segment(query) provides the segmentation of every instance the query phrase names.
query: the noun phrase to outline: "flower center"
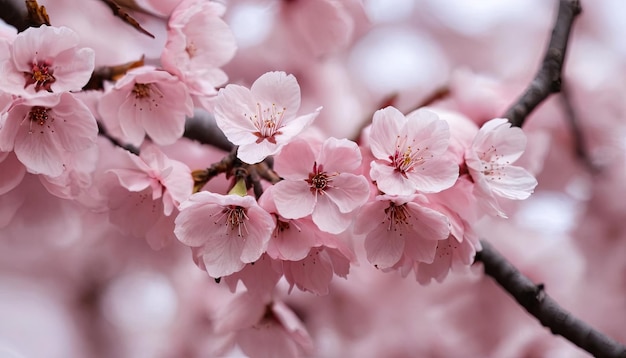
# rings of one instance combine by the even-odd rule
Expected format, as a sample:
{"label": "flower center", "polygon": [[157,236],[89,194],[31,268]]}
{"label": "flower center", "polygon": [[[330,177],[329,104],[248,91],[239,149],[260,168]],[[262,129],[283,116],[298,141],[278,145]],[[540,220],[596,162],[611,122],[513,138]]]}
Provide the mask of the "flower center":
{"label": "flower center", "polygon": [[185,48],[186,53],[188,54],[189,58],[193,58],[196,54],[197,52],[197,48],[194,42],[193,41],[189,41],[187,44],[187,46]]}
{"label": "flower center", "polygon": [[237,230],[237,236],[241,237],[245,236],[248,232],[245,221],[248,220],[245,208],[239,206],[235,206],[231,205],[231,206],[226,207],[222,210],[223,216],[226,220],[226,224],[231,232]]}
{"label": "flower center", "polygon": [[314,161],[313,169],[306,181],[310,186],[310,190],[313,194],[318,195],[316,194],[324,195],[326,188],[333,188],[330,184],[334,177],[338,175],[338,173],[330,174],[323,170],[323,165],[318,165]]}
{"label": "flower center", "polygon": [[384,210],[385,213],[389,222],[388,231],[392,230],[397,231],[397,225],[409,225],[409,219],[411,215],[408,210],[406,204],[398,205],[393,202],[390,202],[390,206]]}
{"label": "flower center", "polygon": [[134,88],[133,86],[132,92],[136,99],[140,99],[145,98],[150,96],[151,89],[150,84],[135,83]]}
{"label": "flower center", "polygon": [[[414,171],[416,167],[426,162],[425,153],[430,148],[426,147],[423,148],[419,147],[415,147],[411,145],[406,145],[407,140],[406,136],[402,137],[398,136],[396,140],[396,149],[393,155],[389,156],[391,162],[391,166],[395,168],[395,170],[399,172],[406,178],[406,173]],[[430,155],[431,158],[434,155]]]}
{"label": "flower center", "polygon": [[[33,106],[27,116],[29,120],[29,133],[33,133],[33,123],[37,124],[43,127],[48,121],[53,123],[54,118],[49,115],[50,108],[43,107],[39,106]],[[45,133],[42,130],[41,133]]]}
{"label": "flower center", "polygon": [[282,128],[284,115],[286,108],[278,109],[274,103],[268,108],[263,108],[260,103],[257,103],[257,112],[253,115],[244,114],[245,117],[252,121],[257,130],[253,134],[258,137],[256,143],[260,143],[264,140],[267,140],[276,145],[276,140],[274,136],[283,133],[278,129]]}
{"label": "flower center", "polygon": [[29,64],[31,68],[31,72],[23,72],[26,80],[24,88],[28,87],[29,85],[34,84],[36,93],[43,89],[52,93],[51,84],[57,80],[53,75],[53,70],[50,63],[45,61],[41,64],[34,62]]}
{"label": "flower center", "polygon": [[509,165],[511,162],[500,163],[501,158],[502,160],[502,155],[498,154],[496,147],[492,145],[488,150],[479,154],[479,159],[481,160],[482,168],[482,172],[484,176],[489,177],[490,180],[500,180],[505,175],[503,170],[505,166]]}

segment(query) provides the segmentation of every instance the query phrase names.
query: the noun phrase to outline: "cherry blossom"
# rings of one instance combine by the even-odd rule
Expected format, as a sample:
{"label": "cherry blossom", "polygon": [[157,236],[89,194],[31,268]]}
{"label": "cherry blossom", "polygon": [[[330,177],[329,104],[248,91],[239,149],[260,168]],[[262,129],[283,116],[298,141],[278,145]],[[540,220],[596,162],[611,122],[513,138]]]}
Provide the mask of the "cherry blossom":
{"label": "cherry blossom", "polygon": [[94,145],[98,131],[96,122],[92,114],[84,104],[68,93],[20,99],[15,101],[9,109],[4,123],[0,129],[0,150],[5,151],[14,150],[17,157],[26,167],[28,171],[37,174],[43,174],[54,177],[59,175],[65,170],[69,153],[84,150]]}
{"label": "cherry blossom", "polygon": [[410,195],[418,191],[424,193],[434,193],[448,188],[453,185],[458,176],[458,166],[451,160],[444,156],[450,141],[450,133],[448,124],[431,111],[420,109],[405,116],[393,106],[375,112],[370,135],[370,144],[372,152],[377,159],[371,163],[370,175],[382,192],[392,195]]}
{"label": "cherry blossom", "polygon": [[153,201],[162,197],[164,213],[167,216],[171,215],[175,208],[191,196],[193,187],[193,182],[190,169],[184,164],[178,161],[170,159],[166,156],[155,146],[147,146],[142,149],[139,157],[128,152],[123,152],[127,157],[128,165],[119,165],[117,168],[111,169],[108,172],[115,174],[122,186],[131,191],[136,192],[140,192],[147,188],[151,188],[151,196]]}
{"label": "cherry blossom", "polygon": [[283,72],[269,72],[258,78],[252,85],[250,89],[237,85],[228,85],[219,92],[214,104],[216,123],[232,143],[239,146],[237,154],[239,159],[250,164],[258,163],[270,155],[277,154],[285,144],[289,142],[305,128],[310,125],[318,114],[320,109],[314,112],[300,116],[296,115],[300,106],[301,98],[299,84],[293,75],[288,75]]}
{"label": "cherry blossom", "polygon": [[320,295],[325,295],[329,293],[329,286],[334,274],[341,277],[346,278],[349,272],[351,259],[340,250],[323,246],[312,248],[309,253],[304,259],[296,261],[283,261],[284,276],[290,285],[289,293],[295,286],[304,291],[308,291]]}
{"label": "cherry blossom", "polygon": [[447,238],[450,232],[450,226],[448,218],[439,212],[419,204],[415,200],[417,196],[399,196],[379,195],[376,200],[365,204],[355,222],[355,234],[366,234],[365,245],[368,261],[378,268],[384,269],[394,267],[404,256],[411,262],[418,262],[433,263],[438,242]]}
{"label": "cherry blossom", "polygon": [[0,62],[0,75],[3,79],[0,83],[0,90],[19,95],[27,96],[40,95],[46,92],[52,92],[56,93],[79,90],[88,82],[94,68],[95,52],[89,48],[78,48],[79,36],[72,30],[66,27],[54,27],[43,25],[39,27],[30,27],[16,36],[11,45],[11,57]]}
{"label": "cherry blossom", "polygon": [[154,142],[160,145],[167,145],[172,144],[183,135],[186,116],[193,116],[193,103],[184,84],[177,78],[164,71],[157,70],[149,67],[142,67],[130,71],[115,84],[114,88],[103,95],[99,102],[98,110],[109,130],[115,134],[121,134],[120,138],[136,146],[142,145],[146,132]]}
{"label": "cherry blossom", "polygon": [[474,191],[481,203],[492,212],[502,217],[506,217],[499,204],[497,197],[515,200],[522,200],[528,198],[532,193],[537,184],[536,179],[527,171],[523,168],[511,165],[523,154],[526,144],[526,137],[520,128],[512,127],[506,118],[496,118],[484,124],[480,129],[471,146],[466,152],[466,163],[470,174],[476,185]]}
{"label": "cherry blossom", "polygon": [[218,334],[229,334],[233,341],[237,343],[244,353],[251,357],[296,357],[311,351],[314,346],[305,326],[290,308],[283,302],[276,298],[260,296],[255,293],[245,292],[235,297],[228,305],[218,312],[216,319],[215,328]]}
{"label": "cherry blossom", "polygon": [[187,85],[196,105],[209,106],[205,104],[205,97],[217,93],[216,87],[223,85],[228,79],[227,75],[219,68],[225,64],[234,56],[236,48],[235,38],[229,27],[221,18],[225,10],[224,5],[213,1],[191,0],[184,0],[177,5],[169,19],[168,26],[168,39],[161,57],[161,61],[164,69],[177,76]]}
{"label": "cherry blossom", "polygon": [[193,195],[186,201],[180,205],[180,212],[175,221],[176,226],[174,232],[178,239],[185,245],[198,248],[195,254],[200,257],[209,275],[216,278],[229,275],[242,269],[246,263],[256,262],[266,250],[268,242],[275,225],[271,215],[258,206],[255,199],[249,196],[229,195],[223,195],[206,192],[200,192]]}
{"label": "cherry blossom", "polygon": [[284,217],[290,219],[296,219],[311,215],[314,223],[323,231],[336,234],[346,230],[351,223],[354,212],[365,203],[369,196],[369,185],[365,177],[351,173],[360,167],[361,155],[357,145],[346,139],[329,138],[322,145],[317,156],[307,142],[300,140],[296,140],[286,146],[276,158],[275,168],[285,180],[281,181],[274,186],[273,196],[277,210]]}

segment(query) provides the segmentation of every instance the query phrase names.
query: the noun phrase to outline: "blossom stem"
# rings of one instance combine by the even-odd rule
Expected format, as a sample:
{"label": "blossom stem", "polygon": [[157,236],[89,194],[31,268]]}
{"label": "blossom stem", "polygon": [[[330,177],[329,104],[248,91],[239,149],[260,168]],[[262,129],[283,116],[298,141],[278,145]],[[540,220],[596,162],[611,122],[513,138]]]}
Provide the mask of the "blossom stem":
{"label": "blossom stem", "polygon": [[557,16],[548,47],[546,51],[540,68],[536,75],[520,98],[507,110],[503,117],[509,119],[513,126],[521,127],[528,116],[534,109],[550,95],[561,91],[561,78],[563,65],[565,58],[569,36],[574,20],[582,11],[580,0],[560,0]]}
{"label": "blossom stem", "polygon": [[523,307],[532,315],[538,319],[542,325],[550,329],[553,334],[560,335],[596,357],[626,357],[626,346],[612,339],[574,316],[562,307],[546,293],[544,284],[535,284],[516,268],[489,243],[481,240],[482,250],[476,254],[475,262],[482,262],[486,276],[490,276],[515,299]]}
{"label": "blossom stem", "polygon": [[124,149],[138,156],[140,152],[138,148],[134,146],[129,144],[125,144],[121,143],[118,139],[113,137],[107,132],[105,128],[102,124],[101,122],[97,121],[98,129],[98,135],[102,136],[108,139],[113,145]]}

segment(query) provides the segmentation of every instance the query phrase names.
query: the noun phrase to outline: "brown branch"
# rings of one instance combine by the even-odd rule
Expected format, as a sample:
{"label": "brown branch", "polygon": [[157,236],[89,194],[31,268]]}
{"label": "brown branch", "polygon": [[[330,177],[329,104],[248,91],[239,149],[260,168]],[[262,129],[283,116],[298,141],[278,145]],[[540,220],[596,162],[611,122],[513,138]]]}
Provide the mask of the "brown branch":
{"label": "brown branch", "polygon": [[3,21],[12,26],[16,28],[19,33],[30,27],[30,25],[27,19],[28,14],[27,13],[26,8],[22,6],[18,6],[18,2],[13,0],[0,0],[0,17]]}
{"label": "brown branch", "polygon": [[28,15],[28,20],[31,24],[31,26],[36,27],[43,25],[51,26],[51,24],[45,6],[38,4],[36,0],[25,0],[25,4],[27,9]]}
{"label": "brown branch", "polygon": [[545,292],[543,284],[536,285],[519,271],[487,242],[483,240],[481,244],[483,249],[476,254],[475,262],[482,262],[486,276],[490,276],[512,296],[523,307],[532,315],[538,319],[542,325],[550,329],[553,334],[560,335],[596,357],[626,358],[626,346],[610,338],[574,316],[564,309]]}
{"label": "brown branch", "polygon": [[151,33],[142,27],[137,20],[136,20],[114,1],[112,0],[100,0],[103,2],[113,11],[114,16],[119,17],[123,21],[130,25],[142,33],[152,38],[156,37]]}
{"label": "brown branch", "polygon": [[97,121],[98,129],[98,135],[102,136],[106,138],[115,146],[119,147],[128,151],[133,154],[138,155],[139,155],[140,151],[139,148],[129,144],[125,144],[120,141],[116,138],[110,135],[107,131],[103,124],[99,121]]}
{"label": "brown branch", "polygon": [[568,87],[566,83],[562,86],[560,96],[561,104],[566,116],[574,141],[575,152],[577,156],[592,174],[599,173],[600,169],[596,164],[594,164],[589,155],[587,148],[577,115],[572,103]]}
{"label": "brown branch", "polygon": [[570,32],[575,18],[582,10],[581,5],[579,0],[560,0],[557,16],[550,40],[540,68],[537,74],[523,94],[506,112],[503,117],[509,119],[513,126],[521,127],[525,120],[532,111],[551,94],[561,91],[561,79],[562,69],[565,58]]}

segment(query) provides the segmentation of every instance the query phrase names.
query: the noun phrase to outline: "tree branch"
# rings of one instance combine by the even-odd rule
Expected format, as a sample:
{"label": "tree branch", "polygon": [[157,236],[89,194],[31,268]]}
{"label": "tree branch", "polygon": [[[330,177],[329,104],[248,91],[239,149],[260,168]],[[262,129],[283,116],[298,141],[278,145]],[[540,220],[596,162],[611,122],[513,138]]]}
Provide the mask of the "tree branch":
{"label": "tree branch", "polygon": [[503,117],[509,119],[513,126],[521,127],[524,121],[531,112],[543,101],[551,94],[559,92],[561,88],[561,78],[563,63],[565,58],[570,31],[574,20],[581,11],[581,5],[579,0],[560,0],[559,3],[558,13],[548,47],[539,70],[535,77],[522,95],[506,112]]}
{"label": "tree branch", "polygon": [[610,338],[574,316],[560,306],[545,292],[543,284],[536,285],[520,272],[487,242],[483,240],[481,244],[483,249],[476,254],[475,261],[483,263],[485,274],[490,276],[523,306],[528,312],[539,320],[542,325],[550,329],[553,334],[560,335],[596,357],[615,357],[626,358],[626,346]]}

